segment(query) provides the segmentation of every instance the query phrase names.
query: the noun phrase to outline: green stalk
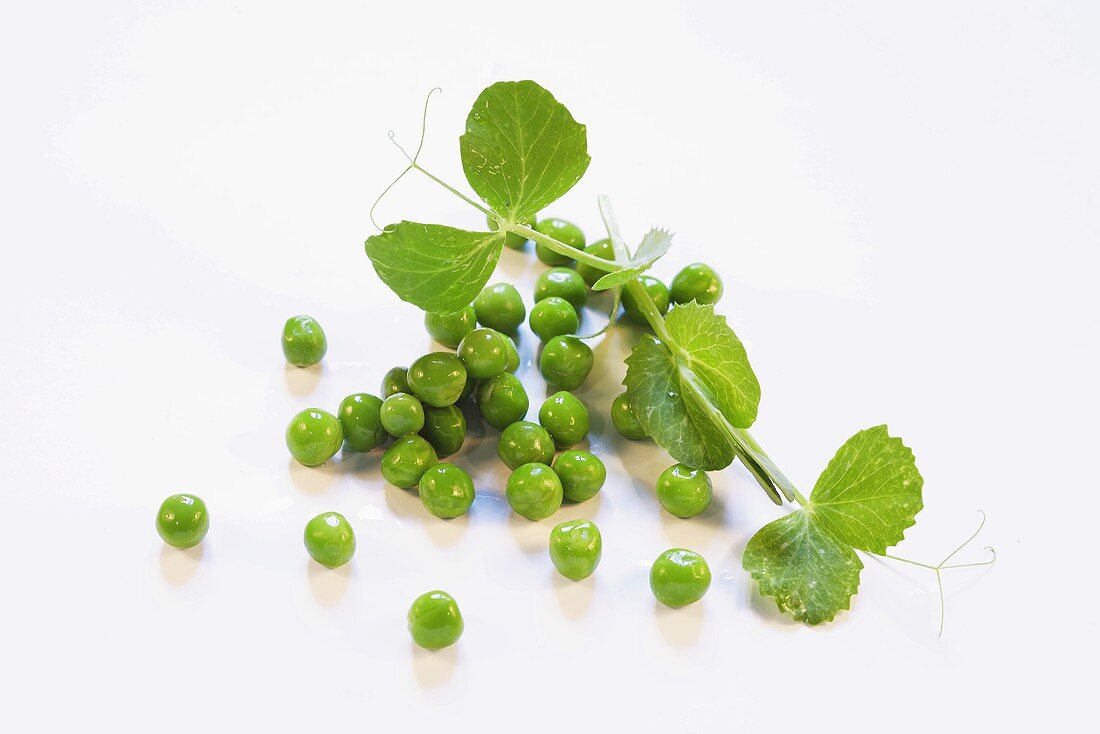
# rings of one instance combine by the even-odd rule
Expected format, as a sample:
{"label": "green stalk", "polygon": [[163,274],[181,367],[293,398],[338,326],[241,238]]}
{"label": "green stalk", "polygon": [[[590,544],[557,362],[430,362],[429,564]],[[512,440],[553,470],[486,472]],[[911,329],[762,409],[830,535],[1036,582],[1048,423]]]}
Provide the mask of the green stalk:
{"label": "green stalk", "polygon": [[622,269],[622,265],[591,254],[561,242],[553,238],[543,234],[532,228],[521,224],[509,222],[498,217],[498,227],[508,232],[515,233],[544,246],[557,253],[596,268],[605,272],[612,272]]}

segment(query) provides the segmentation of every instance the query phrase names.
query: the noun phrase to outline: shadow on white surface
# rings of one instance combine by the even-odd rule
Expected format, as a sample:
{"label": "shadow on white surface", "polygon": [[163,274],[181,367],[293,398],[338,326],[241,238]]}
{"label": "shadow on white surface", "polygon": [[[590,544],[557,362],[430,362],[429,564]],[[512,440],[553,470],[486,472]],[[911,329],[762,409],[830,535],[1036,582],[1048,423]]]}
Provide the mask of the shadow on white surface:
{"label": "shadow on white surface", "polygon": [[295,487],[301,492],[307,494],[316,494],[324,491],[330,487],[339,477],[344,472],[340,461],[331,460],[318,467],[305,467],[292,458],[288,461],[288,472]]}
{"label": "shadow on white surface", "polygon": [[594,595],[596,580],[596,574],[585,579],[576,582],[566,578],[552,568],[549,573],[551,577],[551,584],[554,590],[554,594],[564,616],[569,619],[576,620],[585,616],[590,608]]}
{"label": "shadow on white surface", "polygon": [[547,553],[549,533],[553,526],[549,524],[554,518],[544,521],[531,521],[513,512],[508,517],[509,529],[517,545],[524,554],[529,555],[543,554]]}
{"label": "shadow on white surface", "polygon": [[[802,624],[781,612],[772,598],[760,595],[758,583],[749,579],[747,583],[749,607],[761,618],[767,622],[776,626],[785,627],[801,626]],[[840,622],[844,617],[844,613],[840,613],[835,621]]]}
{"label": "shadow on white surface", "polygon": [[159,560],[161,575],[166,582],[174,586],[182,586],[188,583],[195,575],[205,553],[203,542],[196,546],[188,549],[180,549],[172,547],[166,544],[162,546]]}
{"label": "shadow on white surface", "polygon": [[668,512],[658,505],[657,511],[659,515],[662,532],[675,547],[708,546],[714,536],[725,531],[724,522],[726,511],[726,503],[722,498],[715,496],[706,510],[693,518],[679,518]]}
{"label": "shadow on white surface", "polygon": [[425,650],[410,641],[412,647],[413,669],[416,681],[420,688],[425,689],[437,688],[446,684],[453,676],[458,660],[459,648],[456,644],[438,651]]}
{"label": "shadow on white surface", "polygon": [[284,379],[288,392],[295,397],[303,397],[310,394],[316,389],[324,370],[323,362],[307,367],[299,367],[289,364],[284,365]]}
{"label": "shadow on white surface", "polygon": [[334,569],[329,569],[312,560],[307,560],[307,574],[312,595],[317,602],[324,606],[334,606],[342,600],[349,586],[353,571],[352,562]]}
{"label": "shadow on white surface", "polygon": [[448,548],[459,542],[465,534],[469,525],[469,514],[451,519],[440,519],[429,514],[426,510],[422,509],[424,531],[432,543],[438,548]]}
{"label": "shadow on white surface", "polygon": [[654,614],[658,629],[666,642],[675,647],[685,648],[693,646],[700,637],[705,616],[705,600],[677,609],[669,608],[654,599]]}

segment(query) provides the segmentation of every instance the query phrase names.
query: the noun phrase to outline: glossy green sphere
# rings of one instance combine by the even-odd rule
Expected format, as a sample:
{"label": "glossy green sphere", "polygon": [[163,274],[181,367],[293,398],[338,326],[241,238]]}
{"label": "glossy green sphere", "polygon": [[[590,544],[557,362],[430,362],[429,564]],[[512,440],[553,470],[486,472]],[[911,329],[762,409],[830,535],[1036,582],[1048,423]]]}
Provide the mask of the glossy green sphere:
{"label": "glossy green sphere", "polygon": [[356,539],[351,525],[342,514],[334,512],[327,512],[316,516],[307,523],[304,533],[304,542],[308,553],[316,562],[329,568],[334,568],[344,565],[353,557],[356,547]]}
{"label": "glossy green sphere", "polygon": [[425,312],[425,328],[434,340],[444,346],[452,349],[456,348],[462,338],[476,327],[477,318],[473,307],[469,306],[461,310],[453,313],[445,314]]}
{"label": "glossy green sphere", "polygon": [[657,600],[669,607],[678,608],[696,602],[705,595],[711,583],[712,576],[708,565],[702,556],[692,551],[680,548],[676,548],[665,551],[657,558],[651,567],[650,578],[651,589]]}
{"label": "glossy green sphere", "polygon": [[506,427],[499,438],[497,451],[499,459],[511,469],[515,469],[521,465],[533,462],[550,464],[554,455],[554,442],[548,432],[540,425],[526,421],[518,421]]}
{"label": "glossy green sphere", "polygon": [[[585,238],[581,229],[575,225],[565,220],[554,218],[549,218],[538,221],[533,228],[540,233],[557,240],[562,243],[581,250],[585,244]],[[573,258],[560,254],[536,242],[536,255],[541,262],[553,266],[565,266],[573,263]]]}
{"label": "glossy green sphere", "polygon": [[346,445],[353,451],[362,452],[369,451],[387,438],[387,432],[381,422],[380,413],[383,401],[374,395],[360,393],[347,396],[341,403],[338,410],[338,416]]}
{"label": "glossy green sphere", "polygon": [[585,305],[587,300],[587,287],[582,277],[574,270],[562,267],[554,267],[540,274],[536,280],[534,290],[534,299],[536,303],[552,296],[559,297],[569,302],[578,313]]}
{"label": "glossy green sphere", "polygon": [[501,331],[500,333],[504,336],[508,354],[506,366],[506,371],[512,373],[516,372],[520,365],[520,356],[517,344],[511,337]]}
{"label": "glossy green sphere", "polygon": [[526,309],[519,293],[513,285],[506,283],[497,283],[484,288],[473,302],[478,322],[483,326],[507,333],[514,333],[526,317]]}
{"label": "glossy green sphere", "polygon": [[472,378],[480,380],[488,379],[505,372],[509,362],[509,348],[507,344],[508,338],[499,331],[491,328],[479,328],[469,333],[459,345],[457,354],[465,364],[467,372]]}
{"label": "glossy green sphere", "polygon": [[611,410],[611,416],[612,422],[617,431],[625,438],[633,440],[646,439],[647,435],[630,403],[625,392],[617,396],[612,403]]}
{"label": "glossy green sphere", "polygon": [[511,508],[518,514],[530,520],[540,520],[551,516],[560,508],[563,498],[563,489],[560,480],[551,467],[543,463],[532,462],[520,465],[510,474],[506,487],[506,498]]}
{"label": "glossy green sphere", "polygon": [[[505,236],[505,246],[517,250],[522,250],[526,247],[527,240],[524,236],[516,233],[508,232]],[[495,232],[498,228],[497,220],[491,215],[486,215],[487,223],[489,230]],[[533,222],[523,222],[528,227],[532,226]]]}
{"label": "glossy green sphere", "polygon": [[430,650],[438,650],[454,644],[461,637],[464,627],[463,619],[455,599],[445,592],[437,590],[420,595],[410,607],[407,617],[408,629],[414,641],[418,646]]}
{"label": "glossy green sphere", "polygon": [[407,376],[408,368],[399,366],[392,368],[384,375],[381,386],[381,397],[384,399],[396,393],[400,392],[412,394],[412,390],[408,383]]}
{"label": "glossy green sphere", "polygon": [[439,461],[437,455],[431,444],[420,435],[408,435],[395,441],[384,453],[381,463],[381,472],[385,480],[392,485],[401,488],[407,488],[417,485],[424,472]]}
{"label": "glossy green sphere", "polygon": [[421,402],[415,397],[406,393],[397,393],[384,400],[379,411],[380,421],[387,433],[398,438],[408,435],[417,433],[423,428],[425,420],[424,408]]}
{"label": "glossy green sphere", "polygon": [[684,304],[694,301],[700,304],[714,304],[720,299],[723,292],[723,285],[721,279],[714,269],[704,263],[694,263],[683,268],[672,280],[670,286],[670,298],[673,303]]}
{"label": "glossy green sphere", "polygon": [[434,407],[441,407],[455,403],[460,399],[466,386],[468,376],[466,366],[457,355],[447,352],[433,352],[417,359],[410,367],[407,374],[408,383],[413,394],[425,404]]}
{"label": "glossy green sphere", "polygon": [[583,383],[594,365],[594,354],[585,342],[574,336],[556,336],[548,341],[544,347],[540,359],[540,372],[549,384],[564,390],[575,390]]}
{"label": "glossy green sphere", "polygon": [[538,336],[541,341],[545,342],[556,336],[574,334],[578,331],[580,322],[576,309],[566,300],[555,295],[542,300],[535,304],[530,313],[529,324],[532,331]]}
{"label": "glossy green sphere", "polygon": [[[614,254],[614,250],[610,240],[606,238],[588,245],[584,248],[585,252],[606,260],[612,261],[615,259]],[[576,271],[582,278],[589,287],[590,287],[607,272],[585,263],[577,262]]]}
{"label": "glossy green sphere", "polygon": [[310,408],[297,413],[286,428],[285,442],[293,458],[303,465],[313,467],[323,464],[335,455],[340,449],[343,442],[343,433],[340,420],[332,414],[320,409]]}
{"label": "glossy green sphere", "polygon": [[484,421],[497,430],[503,430],[513,423],[521,420],[525,417],[529,407],[529,398],[520,380],[513,375],[506,372],[481,383],[478,388],[476,401]]}
{"label": "glossy green sphere", "polygon": [[438,457],[445,457],[456,453],[462,446],[466,437],[467,423],[462,410],[456,405],[450,405],[439,408],[429,407],[424,409],[425,417],[424,426],[419,432],[434,448]]}
{"label": "glossy green sphere", "polygon": [[209,529],[209,518],[205,503],[198,497],[188,494],[174,494],[165,499],[159,508],[156,520],[156,529],[163,541],[173,547],[184,549],[195,546],[204,539]]}
{"label": "glossy green sphere", "polygon": [[562,483],[564,498],[572,502],[583,502],[596,495],[602,487],[606,479],[606,467],[599,458],[589,452],[581,450],[568,450],[561,453],[554,461],[552,467]]}
{"label": "glossy green sphere", "polygon": [[298,367],[304,367],[316,364],[322,360],[327,351],[327,341],[324,331],[316,320],[307,315],[299,315],[288,319],[284,326],[282,338],[282,344],[283,352],[287,362]]}
{"label": "glossy green sphere", "polygon": [[590,520],[572,520],[558,524],[551,532],[549,539],[549,551],[552,562],[561,575],[571,580],[578,581],[588,577],[595,571],[602,557],[602,538],[598,527]]}
{"label": "glossy green sphere", "polygon": [[703,471],[678,463],[663,471],[657,482],[656,493],[659,501],[666,511],[680,518],[694,517],[708,508],[712,498],[712,484],[708,475]]}
{"label": "glossy green sphere", "polygon": [[558,448],[568,448],[578,443],[587,436],[589,428],[589,416],[586,406],[574,395],[566,391],[559,391],[546,399],[540,409],[538,417],[540,423],[548,432]]}
{"label": "glossy green sphere", "polygon": [[[663,282],[651,276],[644,275],[639,278],[661,315],[667,313],[669,306],[669,291]],[[626,316],[636,323],[648,326],[648,322],[629,289],[625,287],[622,292],[622,303]]]}
{"label": "glossy green sphere", "polygon": [[441,463],[429,468],[423,475],[418,484],[419,496],[423,505],[431,514],[444,519],[454,518],[466,513],[474,501],[475,493],[473,482],[466,472],[453,464]]}

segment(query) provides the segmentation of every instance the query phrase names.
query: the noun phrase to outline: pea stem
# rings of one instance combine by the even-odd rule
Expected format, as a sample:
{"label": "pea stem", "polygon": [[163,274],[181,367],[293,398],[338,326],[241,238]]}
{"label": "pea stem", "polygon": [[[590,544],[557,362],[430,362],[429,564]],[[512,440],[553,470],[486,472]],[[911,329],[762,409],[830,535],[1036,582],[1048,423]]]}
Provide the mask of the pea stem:
{"label": "pea stem", "polygon": [[622,265],[591,254],[543,234],[532,228],[522,224],[509,222],[498,215],[489,213],[498,221],[498,227],[506,231],[521,235],[530,240],[543,245],[557,253],[588,265],[605,272],[612,272],[622,269]]}

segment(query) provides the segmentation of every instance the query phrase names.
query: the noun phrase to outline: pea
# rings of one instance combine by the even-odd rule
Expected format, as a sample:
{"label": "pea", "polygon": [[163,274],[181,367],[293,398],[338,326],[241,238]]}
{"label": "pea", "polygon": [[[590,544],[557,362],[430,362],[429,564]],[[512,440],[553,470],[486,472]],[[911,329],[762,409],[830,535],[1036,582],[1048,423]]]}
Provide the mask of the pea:
{"label": "pea", "polygon": [[572,502],[583,502],[594,496],[601,490],[606,478],[606,469],[602,461],[590,452],[579,450],[569,450],[561,453],[554,461],[552,467],[562,483],[564,498]]}
{"label": "pea", "polygon": [[412,390],[408,383],[407,377],[408,367],[397,366],[392,368],[384,375],[381,386],[381,397],[384,399],[396,393],[400,392],[412,394]]}
{"label": "pea", "polygon": [[578,312],[585,306],[587,299],[587,289],[583,278],[574,270],[562,267],[555,267],[540,274],[536,280],[534,291],[534,299],[536,303],[549,297],[556,296],[568,301]]}
{"label": "pea", "polygon": [[461,409],[454,405],[439,408],[429,407],[424,409],[425,417],[424,425],[419,433],[433,446],[438,457],[445,457],[456,453],[462,446],[465,440],[467,425],[465,417]]}
{"label": "pea", "polygon": [[509,353],[506,337],[496,329],[480,328],[470,332],[458,346],[458,355],[466,366],[467,374],[476,379],[488,379],[504,372],[509,362]]}
{"label": "pea", "polygon": [[286,429],[285,442],[293,458],[303,465],[311,467],[322,465],[338,452],[343,442],[343,433],[339,419],[325,410],[310,408],[296,414]]}
{"label": "pea", "polygon": [[404,393],[397,393],[385,399],[381,406],[379,414],[381,424],[389,434],[397,438],[417,433],[423,428],[425,421],[425,412],[422,403],[414,396]]}
{"label": "pea", "polygon": [[407,488],[417,485],[426,470],[438,462],[437,454],[431,444],[422,437],[414,434],[396,440],[384,453],[381,463],[381,473],[387,482],[399,488]]}
{"label": "pea", "polygon": [[448,314],[425,312],[425,328],[433,339],[444,346],[452,349],[456,348],[461,339],[476,327],[476,315],[474,309],[469,306],[459,311]]}
{"label": "pea", "polygon": [[590,520],[573,520],[558,524],[551,532],[549,539],[549,553],[554,566],[562,576],[574,581],[578,581],[588,577],[594,572],[602,557],[602,538],[598,527]]}
{"label": "pea", "polygon": [[530,328],[537,335],[541,341],[545,342],[556,336],[576,333],[579,328],[579,317],[573,306],[567,301],[560,297],[552,296],[540,301],[532,308],[529,319]]}
{"label": "pea", "polygon": [[681,518],[687,518],[695,516],[706,510],[712,500],[712,483],[706,472],[678,463],[663,471],[658,480],[656,491],[659,502],[669,513]]}
{"label": "pea", "polygon": [[419,481],[419,498],[427,511],[439,518],[449,519],[465,514],[474,501],[475,493],[473,482],[466,472],[453,464],[441,463],[427,469]]}
{"label": "pea", "polygon": [[[666,313],[669,307],[669,291],[663,282],[651,276],[644,275],[639,278],[659,311],[662,315]],[[647,326],[648,322],[628,288],[624,288],[622,294],[622,303],[626,316],[636,323]]]}
{"label": "pea", "polygon": [[532,462],[523,464],[513,470],[507,482],[506,497],[511,508],[518,514],[530,520],[540,520],[551,516],[560,508],[563,498],[563,491],[561,482],[550,466],[543,463]]}
{"label": "pea", "polygon": [[513,285],[505,283],[499,283],[485,287],[475,299],[473,304],[478,322],[483,326],[507,333],[514,333],[526,316],[526,309],[519,293]]}
{"label": "pea", "polygon": [[[523,250],[528,240],[522,235],[507,231],[505,241],[505,246],[517,250]],[[487,215],[487,223],[490,231],[497,231],[498,227],[497,223],[493,216]],[[523,222],[524,225],[530,227],[534,222]]]}
{"label": "pea", "polygon": [[200,543],[205,537],[209,529],[209,518],[205,502],[196,496],[188,494],[175,494],[166,498],[160,506],[156,520],[156,530],[167,545],[183,549],[192,547]]}
{"label": "pea", "polygon": [[298,367],[304,367],[319,363],[327,352],[327,341],[324,331],[316,320],[307,315],[298,315],[287,320],[284,326],[282,338],[282,344],[283,352],[287,362]]}
{"label": "pea", "polygon": [[[585,236],[579,227],[565,220],[554,218],[547,218],[537,222],[534,227],[537,232],[557,240],[562,243],[578,249],[583,248],[585,244]],[[547,247],[536,243],[536,255],[541,262],[553,266],[565,266],[573,263],[572,258],[557,253]]]}
{"label": "pea", "polygon": [[684,304],[694,301],[700,304],[714,304],[721,298],[723,291],[723,285],[721,279],[713,268],[703,263],[693,263],[683,268],[673,279],[670,286],[670,297],[672,302],[678,304]]}
{"label": "pea", "polygon": [[539,410],[539,422],[549,433],[558,448],[569,448],[582,440],[588,435],[589,425],[589,417],[587,409],[581,401],[569,392],[559,391],[546,399]]}
{"label": "pea", "polygon": [[410,367],[407,374],[408,383],[413,394],[425,404],[434,407],[441,407],[455,403],[462,396],[468,377],[466,366],[459,357],[448,352],[433,352],[417,359]]}
{"label": "pea", "polygon": [[509,336],[501,332],[505,339],[505,344],[508,351],[508,356],[505,370],[510,373],[516,372],[520,365],[520,355],[515,341]]}
{"label": "pea", "polygon": [[648,438],[625,392],[623,392],[613,400],[611,408],[611,417],[613,425],[620,434],[627,439],[638,440]]}
{"label": "pea", "polygon": [[575,336],[555,336],[544,346],[540,360],[540,372],[549,384],[565,390],[575,390],[584,382],[591,370],[594,362],[593,352],[583,341]]}
{"label": "pea", "polygon": [[445,592],[436,590],[426,593],[416,598],[408,611],[407,619],[408,629],[415,643],[420,647],[431,650],[438,650],[452,645],[461,637],[464,627],[463,619],[455,599]]}
{"label": "pea", "polygon": [[510,373],[502,374],[481,383],[477,393],[477,404],[483,418],[489,425],[498,430],[503,430],[513,423],[523,419],[529,409],[529,398],[520,380]]}
{"label": "pea", "polygon": [[[612,243],[606,238],[590,244],[584,248],[585,252],[606,260],[614,261],[615,257]],[[606,274],[606,272],[588,264],[578,262],[576,266],[576,271],[582,278],[589,287]]]}
{"label": "pea", "polygon": [[316,562],[329,568],[334,568],[344,565],[353,557],[356,546],[356,539],[351,525],[342,514],[334,512],[326,512],[316,516],[307,523],[304,533],[304,542],[308,553]]}
{"label": "pea", "polygon": [[652,565],[650,575],[650,586],[657,600],[669,607],[677,608],[685,606],[700,600],[710,587],[712,575],[708,565],[702,556],[692,551],[680,548],[675,548],[666,551],[659,556]]}
{"label": "pea", "polygon": [[499,459],[511,469],[515,469],[521,465],[533,462],[548,464],[552,461],[554,453],[554,443],[548,432],[540,425],[526,421],[518,421],[506,427],[499,438],[497,451]]}
{"label": "pea", "polygon": [[384,441],[387,436],[387,432],[381,422],[380,413],[383,401],[374,395],[359,393],[347,396],[341,403],[338,410],[338,416],[346,444],[352,451],[363,452],[368,451]]}

